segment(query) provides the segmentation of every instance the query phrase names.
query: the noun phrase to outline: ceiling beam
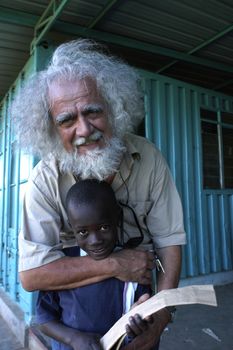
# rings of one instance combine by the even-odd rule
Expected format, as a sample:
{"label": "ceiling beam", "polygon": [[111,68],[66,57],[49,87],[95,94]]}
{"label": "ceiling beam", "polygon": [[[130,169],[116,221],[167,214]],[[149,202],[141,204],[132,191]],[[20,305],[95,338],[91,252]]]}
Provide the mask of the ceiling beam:
{"label": "ceiling beam", "polygon": [[[212,37],[206,40],[192,49],[185,54],[190,55],[191,55],[196,52],[214,42],[225,35],[226,34],[233,30],[233,24],[231,24],[223,29],[223,30],[216,34]],[[175,60],[173,61],[156,71],[156,73],[160,73],[174,65],[174,64],[178,62],[178,60]]]}
{"label": "ceiling beam", "polygon": [[218,90],[233,84],[233,79],[229,79],[231,80],[228,80],[220,84],[219,84],[211,89],[216,90]]}
{"label": "ceiling beam", "polygon": [[43,39],[46,34],[50,29],[57,19],[63,10],[70,0],[51,0],[49,4],[39,19],[35,26],[34,31],[34,37],[31,43],[30,49],[30,53],[32,54],[35,48]]}
{"label": "ceiling beam", "polygon": [[[190,54],[177,51],[150,44],[133,39],[121,36],[98,31],[92,29],[71,24],[57,20],[57,18],[60,13],[69,0],[63,0],[54,12],[54,14],[47,23],[41,36],[37,38],[37,43],[47,33],[53,24],[55,29],[60,32],[62,27],[62,32],[72,35],[74,34],[85,37],[90,37],[102,41],[131,48],[162,55],[173,58],[174,59],[192,63],[226,72],[233,73],[233,67],[230,65],[216,62],[211,60],[193,56]],[[33,27],[36,23],[40,25],[39,18],[40,17],[19,11],[10,10],[2,7],[0,7],[0,22]],[[232,25],[231,25],[210,39],[208,39],[208,45],[214,40],[216,40],[231,30],[232,30]],[[107,6],[113,5],[114,1],[110,1],[103,11],[102,16],[108,11]],[[95,25],[93,21],[92,25]],[[202,42],[202,48],[204,44]]]}
{"label": "ceiling beam", "polygon": [[199,65],[226,72],[233,73],[233,68],[231,65],[220,63],[216,61],[190,55],[186,53],[181,52],[144,42],[117,35],[86,28],[78,25],[68,24],[62,21],[57,21],[54,25],[54,29],[60,32],[62,27],[62,32],[68,34],[73,35],[77,35],[81,37],[85,37],[92,38],[96,40],[102,41],[118,45],[143,51],[161,55],[183,61]]}
{"label": "ceiling beam", "polygon": [[91,21],[87,27],[88,28],[90,29],[94,27],[106,14],[106,13],[110,11],[110,10],[113,6],[118,0],[109,0],[107,4],[103,7],[97,16]]}
{"label": "ceiling beam", "polygon": [[1,23],[5,23],[19,25],[23,26],[34,27],[39,17],[28,13],[16,10],[8,9],[0,6],[0,21]]}

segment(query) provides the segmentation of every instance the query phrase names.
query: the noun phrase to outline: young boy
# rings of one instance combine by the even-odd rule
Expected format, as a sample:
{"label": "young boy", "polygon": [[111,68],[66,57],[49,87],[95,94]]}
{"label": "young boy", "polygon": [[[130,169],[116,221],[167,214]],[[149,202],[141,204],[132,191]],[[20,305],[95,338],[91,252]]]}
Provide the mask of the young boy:
{"label": "young boy", "polygon": [[[58,350],[79,349],[83,350],[93,349],[102,350],[99,340],[128,309],[124,308],[130,293],[133,304],[142,294],[150,293],[150,287],[126,283],[114,278],[110,278],[104,281],[73,289],[39,293],[36,310],[37,322],[43,332],[52,338],[52,350]],[[117,202],[111,186],[106,183],[95,180],[83,180],[72,186],[67,195],[66,204],[68,219],[77,240],[78,246],[64,249],[65,254],[69,256],[78,256],[86,254],[96,260],[105,258],[117,247],[118,239],[117,228],[120,222],[121,210]],[[147,322],[142,320],[138,315],[133,317],[126,328],[128,335],[135,336],[147,329]],[[133,291],[133,297],[128,287]]]}

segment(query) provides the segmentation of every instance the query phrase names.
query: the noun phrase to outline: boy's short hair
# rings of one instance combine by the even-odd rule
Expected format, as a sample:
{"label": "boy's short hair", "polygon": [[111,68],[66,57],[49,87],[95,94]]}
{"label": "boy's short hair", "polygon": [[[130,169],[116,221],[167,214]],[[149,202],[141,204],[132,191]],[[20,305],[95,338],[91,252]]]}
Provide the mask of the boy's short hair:
{"label": "boy's short hair", "polygon": [[114,206],[118,207],[118,206],[114,191],[108,183],[104,181],[100,181],[95,179],[87,179],[85,180],[81,180],[75,183],[69,190],[67,194],[66,201],[66,207],[68,212],[70,206],[74,206],[86,204],[93,204],[105,201],[110,206],[111,204],[114,209]]}

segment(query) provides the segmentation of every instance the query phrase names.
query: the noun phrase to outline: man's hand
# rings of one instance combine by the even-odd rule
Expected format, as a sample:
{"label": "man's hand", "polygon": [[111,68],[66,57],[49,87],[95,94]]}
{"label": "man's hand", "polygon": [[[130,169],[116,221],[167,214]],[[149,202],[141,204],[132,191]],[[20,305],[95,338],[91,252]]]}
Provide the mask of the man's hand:
{"label": "man's hand", "polygon": [[155,268],[154,255],[153,253],[147,251],[139,250],[123,249],[110,255],[115,260],[116,264],[116,270],[115,277],[123,281],[132,281],[137,282],[141,284],[151,284],[151,280],[152,278],[151,274],[151,270]]}

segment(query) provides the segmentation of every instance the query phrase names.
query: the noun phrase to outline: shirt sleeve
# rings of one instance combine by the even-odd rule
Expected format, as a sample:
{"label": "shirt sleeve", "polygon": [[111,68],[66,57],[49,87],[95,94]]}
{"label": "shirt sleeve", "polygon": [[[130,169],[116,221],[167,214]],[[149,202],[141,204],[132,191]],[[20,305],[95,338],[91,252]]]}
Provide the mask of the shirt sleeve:
{"label": "shirt sleeve", "polygon": [[153,204],[148,214],[146,219],[148,227],[152,235],[153,242],[155,248],[161,248],[173,245],[181,245],[186,244],[186,236],[183,223],[183,212],[180,198],[166,162],[160,153],[156,163],[153,179],[151,186],[151,198],[153,198]]}
{"label": "shirt sleeve", "polygon": [[57,293],[58,292],[46,292],[40,291],[38,295],[37,301],[36,304],[36,323],[39,324],[47,323],[47,322],[55,320],[60,320],[61,316],[61,309],[59,305],[59,297]]}
{"label": "shirt sleeve", "polygon": [[56,260],[64,256],[63,252],[61,251],[62,245],[60,242],[61,218],[55,204],[50,200],[48,195],[43,191],[41,187],[36,184],[32,181],[29,181],[23,204],[21,230],[19,236],[19,271],[23,271],[38,267]]}

